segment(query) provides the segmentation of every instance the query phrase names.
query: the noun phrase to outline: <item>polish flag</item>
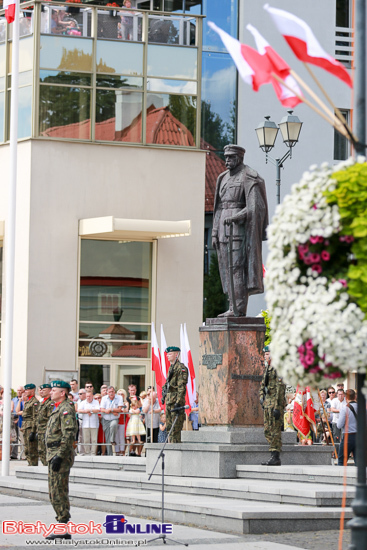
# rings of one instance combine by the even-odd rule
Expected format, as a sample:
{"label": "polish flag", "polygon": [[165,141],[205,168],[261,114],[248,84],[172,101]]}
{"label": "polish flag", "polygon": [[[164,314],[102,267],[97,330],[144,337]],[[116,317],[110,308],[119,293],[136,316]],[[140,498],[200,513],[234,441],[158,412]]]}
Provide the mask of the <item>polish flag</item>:
{"label": "polish flag", "polygon": [[310,425],[304,413],[303,396],[305,392],[297,386],[296,396],[295,398],[293,412],[293,417],[292,421],[295,428],[305,437],[309,436],[310,429]]}
{"label": "polish flag", "polygon": [[5,9],[5,16],[8,24],[12,23],[13,22],[15,18],[16,0],[4,0],[3,5]]}
{"label": "polish flag", "polygon": [[315,409],[312,396],[311,391],[309,387],[306,387],[306,405],[304,413],[305,417],[306,417],[310,424],[310,426],[315,433],[316,433],[316,424],[315,413]]}
{"label": "polish flag", "polygon": [[155,331],[154,323],[152,323],[152,327],[151,329],[152,333],[151,338],[151,350],[152,366],[152,370],[155,374],[155,378],[159,402],[161,402],[162,394],[162,387],[164,384],[166,379],[162,372],[161,363],[161,359],[159,350],[158,343]]}
{"label": "polish flag", "polygon": [[296,56],[300,61],[318,66],[329,72],[343,81],[352,88],[353,86],[351,78],[349,74],[342,64],[327,53],[321,46],[307,23],[296,16],[284,10],[273,8],[267,4],[263,7],[271,16],[280,33],[281,33]]}
{"label": "polish flag", "polygon": [[294,79],[290,75],[290,68],[280,56],[271,48],[273,54],[265,55],[265,51],[258,51],[248,46],[241,43],[211,22],[207,23],[214,31],[218,33],[236,65],[239,72],[242,78],[247,84],[251,85],[254,91],[258,91],[259,87],[264,84],[271,83],[273,86],[277,96],[284,107],[293,107],[302,101],[298,97],[287,88],[280,84],[272,75],[274,72],[301,95],[298,85],[294,86]]}
{"label": "polish flag", "polygon": [[164,333],[163,326],[161,323],[161,356],[162,374],[164,377],[164,379],[166,379],[170,365],[167,355],[165,351],[167,347],[166,339]]}
{"label": "polish flag", "polygon": [[185,411],[188,415],[191,411],[191,407],[194,402],[196,398],[196,394],[195,373],[191,352],[190,346],[187,333],[186,323],[180,326],[180,341],[181,355],[180,359],[183,364],[188,368],[188,380],[186,388],[185,404],[190,408]]}
{"label": "polish flag", "polygon": [[[290,73],[290,67],[286,62],[270,45],[259,32],[256,28],[249,24],[247,28],[251,33],[255,40],[257,49],[260,55],[268,60],[270,67],[270,71],[278,76],[297,94],[302,97],[302,92],[293,76]],[[285,86],[272,77],[271,78],[271,83],[279,100],[283,106],[293,108],[300,103],[302,103],[302,100]]]}

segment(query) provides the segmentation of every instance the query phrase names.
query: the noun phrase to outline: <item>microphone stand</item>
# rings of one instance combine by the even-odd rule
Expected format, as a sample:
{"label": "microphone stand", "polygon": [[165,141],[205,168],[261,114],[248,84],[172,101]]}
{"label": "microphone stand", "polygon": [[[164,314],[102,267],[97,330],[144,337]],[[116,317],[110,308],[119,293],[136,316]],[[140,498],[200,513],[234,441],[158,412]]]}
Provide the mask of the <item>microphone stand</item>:
{"label": "microphone stand", "polygon": [[[177,411],[170,430],[167,436],[161,451],[153,468],[148,478],[149,482],[151,478],[160,459],[162,459],[162,490],[161,488],[162,496],[162,505],[161,509],[162,519],[161,523],[163,524],[165,523],[164,516],[165,507],[164,502],[164,494],[165,488],[164,483],[165,461],[165,457],[164,450],[168,441],[168,439],[175,425],[178,418],[178,413]],[[189,546],[189,544],[178,541],[169,537],[165,533],[147,541],[147,543],[153,542],[153,541],[162,539],[164,545],[167,540],[172,542],[186,546]]]}

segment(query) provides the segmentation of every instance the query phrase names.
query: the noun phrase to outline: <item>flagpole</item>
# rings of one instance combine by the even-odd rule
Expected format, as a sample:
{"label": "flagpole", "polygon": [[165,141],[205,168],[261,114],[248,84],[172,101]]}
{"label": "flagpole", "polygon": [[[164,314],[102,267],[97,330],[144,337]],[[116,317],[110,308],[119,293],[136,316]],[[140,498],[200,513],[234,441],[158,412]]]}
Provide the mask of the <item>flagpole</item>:
{"label": "flagpole", "polygon": [[276,74],[272,72],[272,77],[274,78],[295,95],[299,99],[311,108],[315,112],[336,129],[340,133],[346,137],[347,137],[347,133],[343,127],[337,127],[335,121],[336,117],[332,119],[326,115],[319,109],[303,96],[299,94],[289,86],[288,87],[287,83]]}
{"label": "flagpole", "polygon": [[344,126],[349,129],[350,135],[355,139],[353,140],[358,141],[356,136],[352,133],[352,130],[348,124],[345,118],[339,109],[334,103],[327,92],[326,91],[319,81],[314,73],[306,62],[303,63],[312,78],[334,110],[337,116]]}
{"label": "flagpole", "polygon": [[5,229],[5,288],[3,365],[4,373],[4,399],[3,422],[2,455],[2,476],[9,476],[10,448],[11,403],[12,365],[13,353],[13,324],[14,302],[15,242],[16,204],[17,160],[18,101],[19,46],[19,0],[15,1],[15,15],[13,27],[12,50],[11,108],[10,117],[10,138],[9,155],[10,159],[9,180],[9,190],[7,214]]}

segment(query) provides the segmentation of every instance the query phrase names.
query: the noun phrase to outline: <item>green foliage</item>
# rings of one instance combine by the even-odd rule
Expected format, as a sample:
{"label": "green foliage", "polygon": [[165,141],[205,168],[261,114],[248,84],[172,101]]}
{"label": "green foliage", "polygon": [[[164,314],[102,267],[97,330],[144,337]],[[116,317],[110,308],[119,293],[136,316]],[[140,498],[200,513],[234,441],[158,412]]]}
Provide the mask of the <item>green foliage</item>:
{"label": "green foliage", "polygon": [[329,203],[338,205],[342,221],[342,234],[352,236],[354,240],[351,250],[353,255],[353,259],[347,273],[348,290],[349,294],[353,297],[360,308],[367,314],[367,294],[365,291],[367,280],[367,163],[358,163],[332,175],[337,182],[336,190],[327,192],[326,196]]}
{"label": "green foliage", "polygon": [[212,252],[210,262],[209,273],[204,278],[204,320],[207,318],[214,318],[228,309],[228,303],[226,295],[223,293],[219,270],[217,255],[215,252]]}
{"label": "green foliage", "polygon": [[265,324],[266,328],[264,345],[269,345],[271,341],[271,331],[270,327],[271,317],[268,310],[263,310],[262,309],[261,314],[264,319]]}

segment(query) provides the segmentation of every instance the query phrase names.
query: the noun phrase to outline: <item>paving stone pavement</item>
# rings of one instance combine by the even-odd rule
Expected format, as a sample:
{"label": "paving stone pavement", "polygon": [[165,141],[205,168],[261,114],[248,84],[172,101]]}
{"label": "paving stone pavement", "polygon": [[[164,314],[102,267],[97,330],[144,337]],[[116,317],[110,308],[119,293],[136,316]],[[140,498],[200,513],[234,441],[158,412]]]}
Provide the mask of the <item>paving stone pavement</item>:
{"label": "paving stone pavement", "polygon": [[[223,550],[223,548],[230,550],[334,550],[338,549],[339,531],[327,531],[307,533],[288,533],[253,535],[246,535],[242,536],[220,533],[194,527],[179,525],[174,525],[171,537],[175,540],[187,544],[194,550]],[[36,523],[38,519],[47,525],[55,522],[51,505],[42,501],[0,494],[0,517],[2,521],[21,521],[25,523]],[[139,541],[142,546],[146,546],[145,541],[151,539],[154,535],[92,535],[74,535],[72,542],[65,541],[69,544],[52,544],[51,547],[56,549],[75,548],[85,549],[90,548],[105,549],[115,547],[123,548],[137,546]],[[4,534],[1,528],[0,539],[0,549],[8,548],[16,550],[46,546],[42,535]],[[106,513],[94,510],[72,507],[72,520],[75,524],[92,522],[104,524]],[[162,539],[148,543],[150,547],[163,546],[167,550],[172,550],[180,546],[169,541],[165,545]],[[350,542],[350,530],[345,530],[343,540],[343,550],[347,550]],[[128,517],[127,520],[132,523],[139,523],[144,527],[150,520]],[[117,545],[117,537],[121,542]],[[128,540],[132,543],[127,545]]]}

